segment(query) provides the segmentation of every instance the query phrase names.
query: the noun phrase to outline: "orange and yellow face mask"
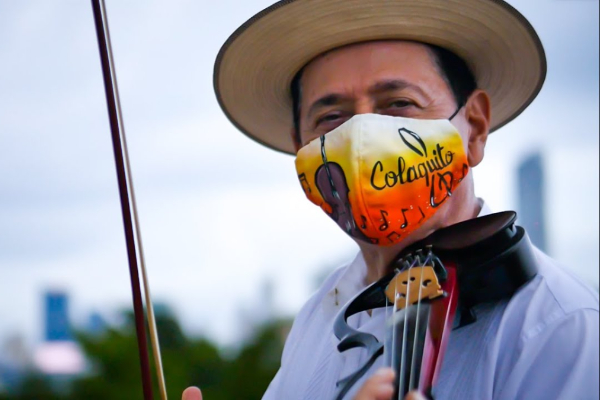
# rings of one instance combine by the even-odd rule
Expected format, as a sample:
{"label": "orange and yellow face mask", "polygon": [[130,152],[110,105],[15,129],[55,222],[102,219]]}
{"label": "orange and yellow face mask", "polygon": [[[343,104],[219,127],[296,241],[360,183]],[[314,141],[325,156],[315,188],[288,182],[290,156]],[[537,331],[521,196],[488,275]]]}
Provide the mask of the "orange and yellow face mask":
{"label": "orange and yellow face mask", "polygon": [[467,174],[469,169],[461,138],[457,130],[449,120],[422,120],[371,114],[361,114],[353,117],[334,130],[312,141],[297,152],[296,167],[301,185],[309,200],[320,207],[348,234],[354,238],[384,246],[398,243],[429,219],[453,192]]}

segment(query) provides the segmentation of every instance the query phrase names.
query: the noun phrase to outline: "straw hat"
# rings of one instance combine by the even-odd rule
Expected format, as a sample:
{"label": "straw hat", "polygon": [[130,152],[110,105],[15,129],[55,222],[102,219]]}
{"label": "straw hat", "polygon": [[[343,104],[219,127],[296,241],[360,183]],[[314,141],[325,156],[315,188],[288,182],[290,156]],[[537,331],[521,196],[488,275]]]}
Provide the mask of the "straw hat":
{"label": "straw hat", "polygon": [[236,127],[251,138],[273,149],[288,153],[295,153],[291,132],[293,126],[290,84],[295,74],[313,58],[329,50],[348,44],[375,40],[400,39],[424,42],[446,48],[465,60],[475,75],[479,87],[487,91],[491,98],[492,106],[491,131],[498,129],[519,115],[532,101],[540,90],[546,76],[546,59],[540,39],[528,21],[514,8],[502,0],[282,0],[255,15],[236,30],[219,50],[214,70],[214,86],[218,101],[226,115]]}

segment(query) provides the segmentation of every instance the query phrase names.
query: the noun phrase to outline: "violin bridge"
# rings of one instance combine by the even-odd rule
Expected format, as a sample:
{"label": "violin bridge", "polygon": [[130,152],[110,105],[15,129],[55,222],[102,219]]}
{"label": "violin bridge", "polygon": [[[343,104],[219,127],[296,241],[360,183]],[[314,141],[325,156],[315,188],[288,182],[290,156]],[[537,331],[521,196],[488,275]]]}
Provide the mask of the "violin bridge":
{"label": "violin bridge", "polygon": [[396,305],[396,309],[401,309],[425,299],[434,299],[443,295],[443,291],[441,287],[437,276],[432,266],[423,266],[410,268],[399,273],[390,281],[385,291],[386,296],[391,303]]}

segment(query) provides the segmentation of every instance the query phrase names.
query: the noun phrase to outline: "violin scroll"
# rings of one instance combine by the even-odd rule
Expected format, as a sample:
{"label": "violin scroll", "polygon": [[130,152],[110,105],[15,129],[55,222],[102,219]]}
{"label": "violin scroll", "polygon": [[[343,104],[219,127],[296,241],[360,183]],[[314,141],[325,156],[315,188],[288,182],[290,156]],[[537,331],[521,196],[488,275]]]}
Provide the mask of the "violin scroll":
{"label": "violin scroll", "polygon": [[443,295],[444,293],[440,285],[439,280],[432,266],[425,265],[408,269],[397,274],[390,282],[385,291],[388,301],[396,305],[396,310],[403,309],[418,302],[418,301],[427,299],[432,300]]}
{"label": "violin scroll", "polygon": [[[390,266],[391,273],[364,289],[341,309],[334,322],[334,333],[339,340],[338,349],[341,353],[352,348],[364,348],[367,354],[361,367],[337,383],[336,400],[341,400],[349,391],[371,368],[379,356],[384,355],[386,365],[396,369],[397,378],[395,398],[402,398],[411,390],[417,389],[430,395],[440,373],[444,353],[452,329],[475,320],[468,320],[471,307],[477,304],[510,298],[517,290],[533,278],[537,272],[537,265],[532,246],[524,229],[515,225],[516,213],[508,211],[466,221],[437,231],[428,237],[410,246]],[[346,323],[349,317],[360,312],[385,307],[384,337],[378,339],[375,335],[352,328]],[[460,299],[461,311],[460,324],[454,324]]]}

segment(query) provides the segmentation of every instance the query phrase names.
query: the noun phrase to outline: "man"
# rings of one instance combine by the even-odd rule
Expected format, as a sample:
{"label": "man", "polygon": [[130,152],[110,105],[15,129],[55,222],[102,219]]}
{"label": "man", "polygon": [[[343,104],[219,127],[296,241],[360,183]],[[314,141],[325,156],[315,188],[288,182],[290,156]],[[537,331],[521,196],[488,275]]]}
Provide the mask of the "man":
{"label": "man", "polygon": [[[538,94],[545,77],[545,56],[538,36],[523,16],[506,3],[496,0],[298,0],[280,2],[253,17],[233,34],[220,51],[215,68],[215,88],[220,105],[231,121],[244,133],[266,146],[295,155],[299,179],[308,198],[326,212],[360,246],[360,253],[350,265],[335,271],[299,313],[285,346],[281,367],[266,393],[264,399],[328,399],[334,396],[336,382],[360,366],[366,356],[358,351],[340,355],[332,331],[333,320],[340,308],[363,288],[387,274],[391,262],[404,248],[441,228],[491,212],[475,195],[471,169],[482,161],[488,134],[518,116]],[[474,307],[475,323],[453,330],[439,378],[432,395],[437,399],[598,399],[598,297],[540,252],[536,252],[539,274],[508,300]],[[369,377],[362,378],[345,398],[364,399],[391,399],[394,375],[378,358]],[[375,334],[381,341],[385,315],[376,311],[360,313],[352,323],[356,329]],[[199,390],[188,388],[183,399],[199,399]]]}

